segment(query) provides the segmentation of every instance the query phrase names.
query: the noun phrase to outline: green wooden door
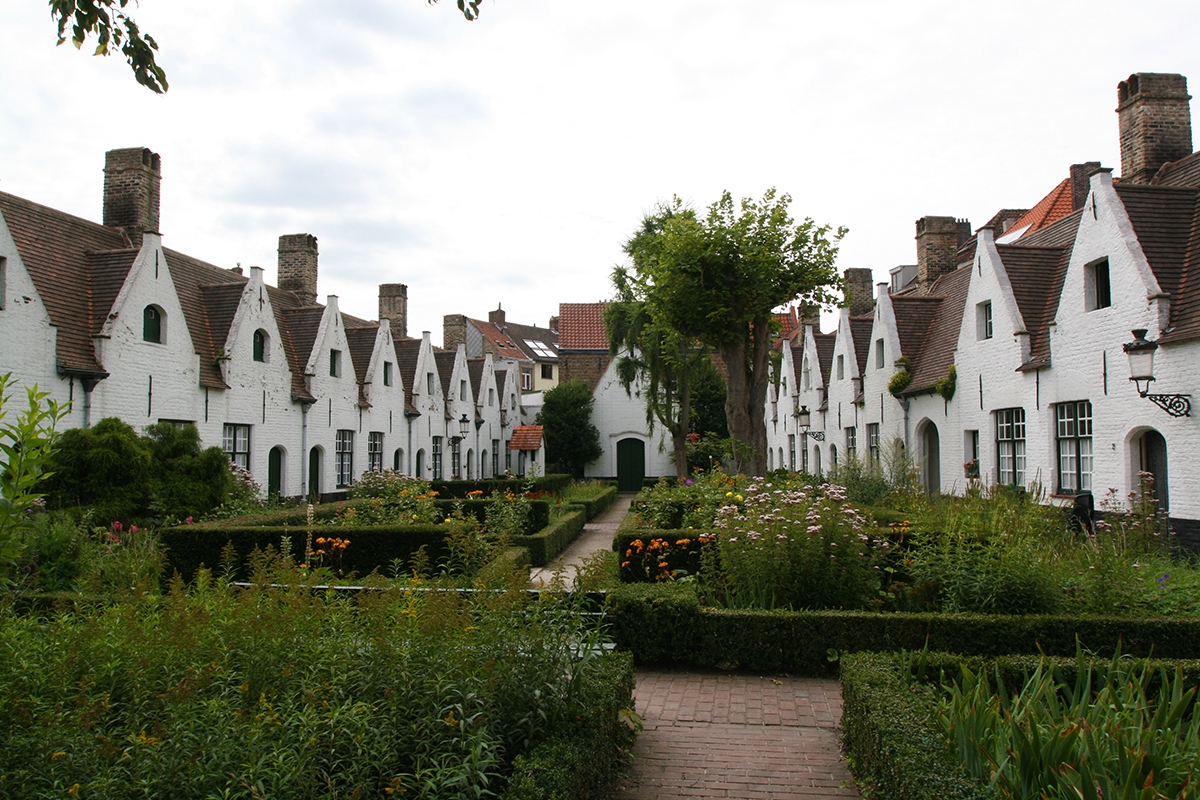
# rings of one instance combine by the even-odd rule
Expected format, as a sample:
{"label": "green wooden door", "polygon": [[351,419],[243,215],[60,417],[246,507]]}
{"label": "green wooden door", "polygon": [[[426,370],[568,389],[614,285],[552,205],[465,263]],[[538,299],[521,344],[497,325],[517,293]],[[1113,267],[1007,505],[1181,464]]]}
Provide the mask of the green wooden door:
{"label": "green wooden door", "polygon": [[645,445],[640,439],[628,438],[617,442],[617,466],[618,490],[624,492],[630,491],[636,492],[641,490],[645,472]]}
{"label": "green wooden door", "polygon": [[269,451],[268,466],[268,495],[275,498],[279,497],[282,489],[281,485],[282,481],[282,451],[280,447],[274,447]]}

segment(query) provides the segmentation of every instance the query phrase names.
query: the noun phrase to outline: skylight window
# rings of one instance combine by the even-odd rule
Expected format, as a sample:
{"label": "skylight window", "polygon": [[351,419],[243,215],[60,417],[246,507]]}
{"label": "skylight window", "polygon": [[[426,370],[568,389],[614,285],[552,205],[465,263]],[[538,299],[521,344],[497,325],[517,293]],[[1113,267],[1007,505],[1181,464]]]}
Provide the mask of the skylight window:
{"label": "skylight window", "polygon": [[547,358],[556,358],[554,352],[543,342],[535,340],[524,339],[524,341],[536,357]]}

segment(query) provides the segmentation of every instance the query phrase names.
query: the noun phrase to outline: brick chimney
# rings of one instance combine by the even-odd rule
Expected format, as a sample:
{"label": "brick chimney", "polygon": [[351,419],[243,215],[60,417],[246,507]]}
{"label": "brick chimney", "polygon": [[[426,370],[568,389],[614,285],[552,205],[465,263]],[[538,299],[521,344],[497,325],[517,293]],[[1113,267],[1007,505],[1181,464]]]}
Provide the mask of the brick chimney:
{"label": "brick chimney", "polygon": [[443,316],[443,350],[455,350],[460,343],[465,346],[466,338],[466,316],[459,314],[451,314]]}
{"label": "brick chimney", "polygon": [[847,291],[846,303],[852,316],[863,316],[871,314],[874,308],[873,285],[873,279],[872,270],[865,268],[850,268],[843,272]]}
{"label": "brick chimney", "polygon": [[108,151],[105,158],[104,181],[103,222],[105,226],[121,229],[135,247],[140,247],[144,232],[159,233],[161,168],[159,156],[146,148],[129,148]]}
{"label": "brick chimney", "polygon": [[318,252],[316,237],[309,234],[301,234],[280,235],[278,249],[278,288],[293,292],[305,306],[315,304],[317,284]]}
{"label": "brick chimney", "polygon": [[1192,154],[1192,140],[1189,101],[1185,76],[1176,74],[1136,73],[1118,85],[1118,107],[1121,155],[1121,180],[1134,183],[1149,183],[1161,166]]}
{"label": "brick chimney", "polygon": [[391,283],[379,285],[379,319],[388,319],[393,337],[400,339],[407,338],[407,285],[398,283]]}
{"label": "brick chimney", "polygon": [[815,333],[821,333],[820,306],[812,303],[801,302],[799,310],[800,324],[802,329],[807,326],[811,326]]}
{"label": "brick chimney", "polygon": [[926,216],[916,222],[916,234],[918,260],[916,281],[921,293],[929,293],[934,282],[942,275],[953,271],[957,266],[957,251],[970,237],[972,231],[968,220],[957,220],[953,217]]}
{"label": "brick chimney", "polygon": [[494,311],[489,312],[489,322],[503,331],[506,323],[505,313],[498,303],[498,308]]}
{"label": "brick chimney", "polygon": [[1090,190],[1090,177],[1102,168],[1100,162],[1086,162],[1082,164],[1075,164],[1070,167],[1070,183],[1072,202],[1072,210],[1079,210],[1085,203]]}

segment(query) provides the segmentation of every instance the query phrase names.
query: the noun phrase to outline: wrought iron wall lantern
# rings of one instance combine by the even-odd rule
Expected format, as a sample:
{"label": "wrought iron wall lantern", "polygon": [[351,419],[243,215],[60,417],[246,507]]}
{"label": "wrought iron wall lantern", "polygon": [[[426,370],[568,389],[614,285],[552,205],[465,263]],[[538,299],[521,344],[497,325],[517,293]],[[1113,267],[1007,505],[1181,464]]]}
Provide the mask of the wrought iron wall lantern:
{"label": "wrought iron wall lantern", "polygon": [[825,441],[825,433],[822,431],[811,431],[811,413],[806,406],[800,406],[795,412],[795,414],[801,437],[806,438],[811,438],[817,441]]}
{"label": "wrought iron wall lantern", "polygon": [[1157,342],[1145,339],[1147,329],[1137,329],[1132,331],[1134,341],[1124,344],[1123,349],[1128,358],[1130,371],[1130,380],[1134,382],[1139,395],[1150,400],[1174,417],[1190,416],[1190,394],[1149,394],[1150,383],[1154,381],[1154,356],[1159,346]]}
{"label": "wrought iron wall lantern", "polygon": [[458,421],[460,434],[459,436],[451,437],[451,441],[456,444],[467,438],[470,428],[470,422],[466,414],[464,412]]}

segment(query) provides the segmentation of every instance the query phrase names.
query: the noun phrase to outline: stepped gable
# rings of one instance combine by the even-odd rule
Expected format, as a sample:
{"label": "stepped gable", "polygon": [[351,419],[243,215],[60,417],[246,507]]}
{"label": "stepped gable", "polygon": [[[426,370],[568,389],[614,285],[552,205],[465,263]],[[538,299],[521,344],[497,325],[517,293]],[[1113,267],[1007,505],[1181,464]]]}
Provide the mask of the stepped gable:
{"label": "stepped gable", "polygon": [[913,379],[904,394],[915,394],[931,391],[936,381],[946,376],[954,360],[954,353],[957,347],[971,271],[969,267],[961,267],[953,272],[941,276],[934,284],[931,295],[941,299],[931,321],[921,349],[913,361]]}
{"label": "stepped gable", "polygon": [[1200,152],[1196,152],[1176,161],[1165,164],[1160,168],[1152,180],[1150,185],[1195,188],[1200,186]]}
{"label": "stepped gable", "polygon": [[[95,319],[106,319],[113,303],[101,308],[96,296],[115,298],[137,254],[121,232],[0,191],[0,207],[22,261],[38,292],[56,329],[56,356],[60,372],[103,375],[103,366],[97,362],[91,336],[97,331]],[[101,279],[94,282],[89,274],[89,254],[95,263],[104,267]],[[110,286],[119,277],[116,288]]]}
{"label": "stepped gable", "polygon": [[1199,190],[1192,188],[1153,186],[1119,183],[1114,186],[1128,214],[1139,242],[1161,289],[1175,297],[1178,293],[1183,273]]}

